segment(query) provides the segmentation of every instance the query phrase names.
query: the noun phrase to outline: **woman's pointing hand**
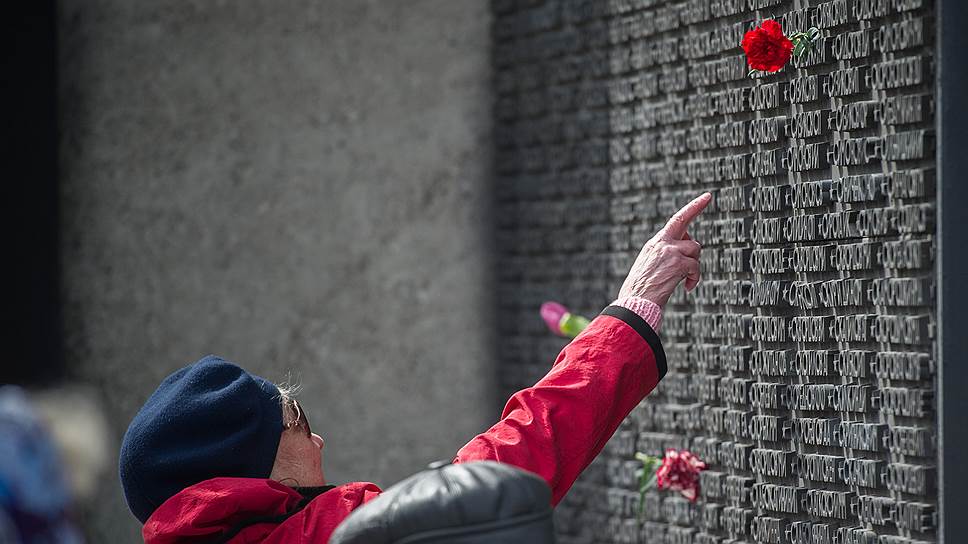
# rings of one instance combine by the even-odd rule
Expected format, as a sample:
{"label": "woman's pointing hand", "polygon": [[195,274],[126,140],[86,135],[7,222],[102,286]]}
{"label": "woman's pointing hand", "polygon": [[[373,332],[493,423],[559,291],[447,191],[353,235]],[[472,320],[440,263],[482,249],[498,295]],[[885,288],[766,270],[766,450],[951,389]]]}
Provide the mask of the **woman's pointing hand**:
{"label": "woman's pointing hand", "polygon": [[707,192],[688,203],[674,215],[658,233],[644,245],[633,264],[619,293],[619,297],[636,296],[644,298],[662,307],[666,304],[672,293],[681,280],[685,279],[687,290],[693,290],[700,281],[700,268],[699,259],[701,248],[700,244],[690,238],[687,232],[689,224],[702,212],[712,199],[712,195]]}

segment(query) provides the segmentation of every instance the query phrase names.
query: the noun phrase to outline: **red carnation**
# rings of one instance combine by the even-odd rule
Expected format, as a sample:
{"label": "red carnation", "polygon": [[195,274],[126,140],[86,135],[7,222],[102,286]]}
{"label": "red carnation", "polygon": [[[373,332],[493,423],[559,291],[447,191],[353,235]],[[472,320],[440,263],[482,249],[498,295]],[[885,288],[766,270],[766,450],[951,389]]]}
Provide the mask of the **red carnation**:
{"label": "red carnation", "polygon": [[769,72],[775,72],[781,69],[789,60],[794,48],[793,42],[784,35],[780,24],[771,19],[767,19],[758,27],[746,33],[741,43],[747,57],[748,64],[751,69]]}
{"label": "red carnation", "polygon": [[679,451],[674,449],[667,449],[662,464],[656,472],[657,480],[657,485],[660,490],[665,489],[678,490],[686,498],[694,502],[698,498],[699,490],[699,475],[701,471],[706,469],[707,465],[688,450]]}

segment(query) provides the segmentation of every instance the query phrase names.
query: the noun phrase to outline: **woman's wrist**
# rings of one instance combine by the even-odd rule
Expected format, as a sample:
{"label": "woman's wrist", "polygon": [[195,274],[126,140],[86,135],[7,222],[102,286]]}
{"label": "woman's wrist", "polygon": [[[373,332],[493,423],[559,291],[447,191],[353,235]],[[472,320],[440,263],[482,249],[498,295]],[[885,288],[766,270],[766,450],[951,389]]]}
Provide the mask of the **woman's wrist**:
{"label": "woman's wrist", "polygon": [[645,320],[654,331],[658,333],[661,325],[662,315],[662,307],[655,303],[645,298],[637,296],[624,296],[615,300],[612,305],[623,307],[635,313]]}

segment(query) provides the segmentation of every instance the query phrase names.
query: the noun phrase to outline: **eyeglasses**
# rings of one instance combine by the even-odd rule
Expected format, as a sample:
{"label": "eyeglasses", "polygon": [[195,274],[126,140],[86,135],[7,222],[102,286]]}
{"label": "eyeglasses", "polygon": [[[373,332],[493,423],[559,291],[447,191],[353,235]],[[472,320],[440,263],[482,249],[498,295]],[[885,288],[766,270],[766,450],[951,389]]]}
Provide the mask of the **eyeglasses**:
{"label": "eyeglasses", "polygon": [[298,402],[294,398],[291,401],[291,407],[294,412],[296,417],[292,421],[285,425],[285,429],[290,429],[297,426],[301,426],[305,429],[307,438],[311,436],[311,428],[305,413],[301,408]]}

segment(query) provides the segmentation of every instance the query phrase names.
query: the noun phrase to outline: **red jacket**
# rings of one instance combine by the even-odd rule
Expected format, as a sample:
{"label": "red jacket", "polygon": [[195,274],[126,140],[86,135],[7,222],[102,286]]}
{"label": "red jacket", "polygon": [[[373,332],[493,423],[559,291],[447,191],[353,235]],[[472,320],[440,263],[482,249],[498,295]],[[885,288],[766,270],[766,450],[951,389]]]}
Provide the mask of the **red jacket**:
{"label": "red jacket", "polygon": [[[553,492],[553,503],[557,505],[580,474],[597,455],[625,417],[655,387],[667,369],[659,338],[640,316],[622,307],[609,306],[584,332],[562,350],[549,373],[533,386],[519,391],[510,398],[498,423],[474,438],[459,451],[453,462],[493,460],[511,464],[538,474],[548,482]],[[143,525],[145,544],[183,544],[209,542],[238,523],[258,517],[282,515],[294,508],[303,497],[291,488],[268,479],[234,478],[213,478],[185,489],[164,502]],[[303,509],[282,522],[270,521],[248,526],[232,539],[231,543],[325,543],[340,522],[356,508],[378,496],[382,491],[373,483],[358,482],[341,485],[313,499]]]}

